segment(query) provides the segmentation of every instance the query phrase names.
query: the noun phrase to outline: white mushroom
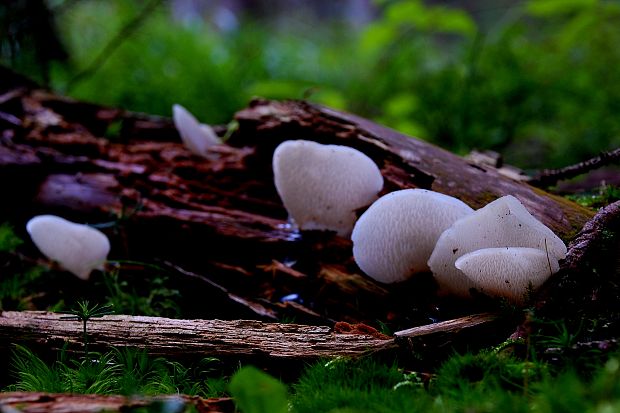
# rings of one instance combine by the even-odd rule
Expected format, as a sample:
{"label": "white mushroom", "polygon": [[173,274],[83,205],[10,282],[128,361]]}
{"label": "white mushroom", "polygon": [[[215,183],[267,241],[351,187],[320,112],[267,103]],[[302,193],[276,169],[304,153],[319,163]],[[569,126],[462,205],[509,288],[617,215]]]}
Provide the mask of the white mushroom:
{"label": "white mushroom", "polygon": [[381,282],[388,283],[403,281],[409,278],[412,274],[429,270],[427,262],[440,235],[458,219],[473,213],[473,209],[458,199],[436,192],[420,189],[407,189],[390,193],[382,197],[370,206],[356,223],[352,234],[354,258],[361,269],[372,278]]}
{"label": "white mushroom", "polygon": [[208,153],[208,149],[213,146],[221,143],[221,141],[209,125],[199,123],[195,117],[181,105],[177,104],[172,106],[173,112],[173,121],[185,146],[193,153],[200,156],[206,157]]}
{"label": "white mushroom", "polygon": [[41,215],[33,218],[28,221],[26,228],[34,243],[41,252],[50,259],[56,261],[65,269],[80,278],[86,280],[94,269],[103,269],[103,264],[106,260],[110,249],[109,239],[100,231],[87,225],[77,224],[57,216],[49,215]]}
{"label": "white mushroom", "polygon": [[514,303],[522,304],[529,288],[536,289],[542,285],[551,275],[559,270],[558,260],[541,249],[517,247],[507,247],[505,248],[491,248],[481,249],[461,256],[455,263],[456,268],[460,270],[484,293],[491,296],[503,297]]}
{"label": "white mushroom", "polygon": [[344,237],[349,237],[356,218],[356,210],[370,204],[376,199],[383,186],[383,178],[377,166],[368,156],[353,148],[337,145],[323,145],[315,142],[302,140],[292,140],[281,143],[276,149],[273,156],[273,170],[276,189],[291,218],[301,230],[331,230]]}
{"label": "white mushroom", "polygon": [[492,202],[472,214],[457,221],[441,235],[428,263],[440,287],[439,294],[452,294],[465,297],[469,295],[469,289],[477,286],[455,267],[455,261],[467,253],[484,248],[507,247],[529,247],[548,252],[550,256],[557,260],[563,259],[566,254],[566,245],[551,230],[531,215],[527,210],[515,197],[507,195]]}

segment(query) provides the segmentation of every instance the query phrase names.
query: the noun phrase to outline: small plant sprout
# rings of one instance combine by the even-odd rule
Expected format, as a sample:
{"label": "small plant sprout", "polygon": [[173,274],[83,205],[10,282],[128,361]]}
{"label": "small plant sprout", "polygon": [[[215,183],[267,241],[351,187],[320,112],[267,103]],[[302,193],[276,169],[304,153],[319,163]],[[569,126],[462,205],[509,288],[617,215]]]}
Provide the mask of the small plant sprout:
{"label": "small plant sprout", "polygon": [[87,322],[92,318],[99,318],[113,313],[111,305],[102,305],[96,304],[91,307],[88,300],[77,302],[77,306],[65,313],[71,315],[61,317],[61,319],[72,320],[80,320],[83,324],[83,336],[84,352],[86,359],[88,356],[88,343]]}
{"label": "small plant sprout", "polygon": [[60,217],[51,215],[36,216],[27,222],[26,228],[33,242],[46,257],[59,263],[61,267],[75,275],[80,279],[87,280],[94,269],[102,270],[110,249],[109,239],[100,231],[89,226],[72,222]]}
{"label": "small plant sprout", "polygon": [[221,143],[221,141],[210,126],[205,124],[201,124],[192,114],[179,104],[175,104],[172,108],[173,112],[173,120],[176,128],[185,146],[193,153],[203,157],[207,157],[209,149],[213,146]]}
{"label": "small plant sprout", "polygon": [[290,217],[301,230],[331,230],[343,237],[349,237],[357,218],[356,211],[370,204],[376,200],[383,186],[383,178],[375,162],[357,149],[339,145],[323,145],[315,142],[303,140],[292,140],[281,143],[276,149],[273,156],[273,167],[275,186]]}
{"label": "small plant sprout", "polygon": [[520,247],[534,248],[543,251],[548,250],[549,257],[556,261],[563,259],[566,254],[567,248],[560,238],[547,227],[531,215],[527,210],[515,197],[508,195],[498,199],[469,215],[458,220],[448,229],[442,233],[428,262],[430,268],[439,285],[439,294],[444,295],[451,294],[468,298],[470,289],[480,287],[455,266],[456,260],[468,253],[485,248]]}
{"label": "small plant sprout", "polygon": [[483,293],[496,297],[503,297],[515,304],[522,304],[528,289],[537,289],[554,273],[560,269],[556,258],[548,256],[545,251],[533,248],[513,247],[503,248],[485,248],[464,255],[457,259],[455,263],[456,268],[463,272]]}
{"label": "small plant sprout", "polygon": [[372,204],[356,223],[352,234],[354,259],[362,270],[373,279],[385,283],[401,282],[418,272],[429,271],[427,262],[440,235],[458,219],[473,213],[473,209],[458,199],[436,192],[420,189],[407,189],[388,193]]}

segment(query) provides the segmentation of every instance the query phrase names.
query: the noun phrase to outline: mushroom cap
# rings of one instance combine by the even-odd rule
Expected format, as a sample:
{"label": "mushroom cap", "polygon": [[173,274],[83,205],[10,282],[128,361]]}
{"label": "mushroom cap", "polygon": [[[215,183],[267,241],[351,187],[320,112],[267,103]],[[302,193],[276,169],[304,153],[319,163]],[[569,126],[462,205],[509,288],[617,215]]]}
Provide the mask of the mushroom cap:
{"label": "mushroom cap", "polygon": [[473,213],[473,209],[458,199],[439,193],[422,189],[405,189],[386,194],[370,206],[359,219],[355,225],[352,235],[353,245],[353,256],[358,265],[367,275],[380,282],[389,283],[404,281],[415,273],[429,270],[427,262],[441,233],[458,219]]}
{"label": "mushroom cap", "polygon": [[173,121],[185,146],[193,153],[200,156],[206,156],[209,148],[213,146],[222,143],[213,130],[209,125],[199,123],[193,115],[182,106],[178,104],[174,104],[172,108],[173,110]]}
{"label": "mushroom cap", "polygon": [[331,230],[344,237],[349,237],[356,219],[356,210],[371,204],[376,199],[383,186],[383,178],[375,162],[357,149],[339,145],[323,145],[312,141],[300,140],[290,140],[282,143],[275,149],[273,157],[273,170],[276,189],[285,207],[295,224],[302,230]]}
{"label": "mushroom cap", "polygon": [[559,260],[565,258],[567,250],[565,244],[547,227],[531,215],[523,205],[513,196],[507,195],[492,202],[470,215],[458,220],[440,236],[428,263],[439,285],[439,295],[452,294],[465,297],[469,296],[469,289],[476,287],[475,283],[468,278],[459,270],[455,266],[455,261],[462,256],[470,252],[485,248],[514,247],[527,247],[549,252],[550,257]]}
{"label": "mushroom cap", "polygon": [[506,247],[504,248],[487,248],[474,251],[466,254],[457,259],[455,263],[456,268],[463,272],[484,293],[491,296],[503,297],[514,303],[519,304],[523,303],[527,291],[530,286],[535,289],[541,286],[551,275],[559,270],[559,264],[557,259],[541,249],[518,247]]}
{"label": "mushroom cap", "polygon": [[100,231],[86,225],[74,223],[58,216],[50,215],[39,215],[29,220],[26,226],[27,231],[34,243],[41,252],[50,259],[56,261],[65,269],[80,278],[86,280],[94,269],[102,269],[110,249],[109,239]]}

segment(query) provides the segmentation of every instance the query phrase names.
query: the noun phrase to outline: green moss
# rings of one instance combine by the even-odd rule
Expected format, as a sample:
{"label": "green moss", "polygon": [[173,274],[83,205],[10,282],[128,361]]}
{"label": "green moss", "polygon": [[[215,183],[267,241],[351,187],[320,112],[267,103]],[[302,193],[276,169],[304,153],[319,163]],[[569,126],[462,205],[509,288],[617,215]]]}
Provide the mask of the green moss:
{"label": "green moss", "polygon": [[0,224],[0,252],[10,252],[14,251],[17,247],[23,243],[23,242],[15,233],[10,223],[6,222]]}
{"label": "green moss", "polygon": [[534,192],[539,195],[550,198],[558,204],[564,214],[565,221],[552,222],[548,223],[549,227],[561,238],[566,242],[572,240],[583,227],[587,221],[591,219],[596,214],[591,210],[567,198],[549,193],[539,188],[531,187]]}

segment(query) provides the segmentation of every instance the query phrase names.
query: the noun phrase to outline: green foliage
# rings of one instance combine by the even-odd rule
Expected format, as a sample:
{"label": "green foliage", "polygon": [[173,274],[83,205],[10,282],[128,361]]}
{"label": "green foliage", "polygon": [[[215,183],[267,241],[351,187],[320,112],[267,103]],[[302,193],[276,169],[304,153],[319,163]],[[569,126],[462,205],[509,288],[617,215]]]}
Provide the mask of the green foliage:
{"label": "green foliage", "polygon": [[23,243],[23,242],[15,233],[10,223],[6,222],[0,224],[0,252],[13,252],[17,247]]}
{"label": "green foliage", "polygon": [[25,269],[23,273],[12,272],[3,272],[0,276],[0,309],[7,310],[26,310],[30,308],[33,291],[33,287],[41,278],[45,271],[42,267],[32,267]]}
{"label": "green foliage", "polygon": [[477,354],[456,355],[444,363],[437,373],[437,378],[434,384],[434,392],[443,395],[449,395],[455,399],[459,399],[471,391],[483,393],[498,389],[503,389],[511,391],[523,391],[526,387],[526,383],[539,380],[545,376],[545,367],[541,365],[516,359],[493,352],[482,352]]}
{"label": "green foliage", "polygon": [[99,318],[113,313],[112,306],[110,305],[103,305],[95,304],[92,306],[89,305],[89,300],[79,301],[75,307],[64,313],[72,315],[68,316],[64,316],[60,319],[73,320],[80,320],[83,324],[83,339],[85,358],[88,358],[88,343],[87,322],[92,318]]}
{"label": "green foliage", "polygon": [[103,279],[103,286],[106,292],[107,303],[114,307],[118,313],[134,315],[177,317],[181,314],[178,302],[180,295],[180,291],[168,287],[170,277],[157,266],[140,263],[139,264],[153,270],[149,276],[141,276],[140,286],[128,276],[118,269],[106,273]]}
{"label": "green foliage", "polygon": [[63,384],[61,362],[57,362],[49,366],[28,349],[18,345],[14,345],[11,369],[17,381],[15,385],[10,386],[9,390],[31,392],[42,392],[59,393],[63,392],[65,388]]}
{"label": "green foliage", "polygon": [[[620,404],[620,355],[614,353],[604,364],[592,365],[587,375],[570,368],[553,375],[544,364],[519,360],[493,351],[476,354],[455,355],[446,361],[429,382],[427,375],[403,371],[397,367],[369,358],[354,360],[338,359],[309,366],[293,386],[294,393],[289,400],[286,385],[253,367],[243,367],[230,379],[229,390],[239,408],[243,413],[282,412],[400,412],[404,411],[447,412],[585,412],[615,411]],[[216,359],[208,358],[190,367],[161,358],[150,358],[143,350],[122,349],[80,360],[67,360],[67,353],[62,352],[59,359],[49,365],[25,347],[14,346],[11,368],[16,383],[6,389],[12,391],[42,391],[132,395],[185,394],[213,397],[223,396],[223,378],[214,378]]]}
{"label": "green foliage", "polygon": [[62,369],[62,381],[65,387],[65,392],[88,394],[112,394],[116,392],[118,388],[116,380],[118,375],[119,365],[113,362],[113,356],[110,352],[101,356],[96,359],[92,359],[89,354],[82,360],[70,360],[70,363],[60,365]]}
{"label": "green foliage", "polygon": [[243,413],[284,413],[288,412],[287,389],[285,385],[276,379],[252,366],[247,366],[238,370],[231,379],[229,386],[231,395],[234,399],[236,404]]}
{"label": "green foliage", "polygon": [[600,208],[616,201],[620,200],[620,188],[612,185],[604,185],[599,188],[598,192],[593,194],[588,194],[570,195],[568,198],[584,206],[592,208]]}
{"label": "green foliage", "polygon": [[219,397],[225,394],[220,377],[213,377],[213,364],[218,361],[213,358],[204,358],[194,366],[186,367],[178,363],[169,361],[163,358],[151,358],[142,350],[126,348],[114,350],[101,355],[92,352],[89,357],[81,359],[67,359],[67,354],[62,352],[60,358],[49,365],[27,348],[17,345],[13,348],[11,371],[16,380],[15,384],[9,386],[7,390],[39,392],[69,392],[87,394],[121,394],[126,395],[141,394],[146,395],[177,394],[198,395],[204,397]]}
{"label": "green foliage", "polygon": [[[76,84],[70,92],[73,97],[170,116],[172,103],[182,103],[203,122],[216,123],[228,122],[233,112],[244,106],[254,94],[275,98],[290,97],[301,98],[310,87],[320,85],[318,92],[312,95],[312,100],[337,106],[344,98],[328,84],[347,77],[336,67],[321,74],[320,67],[329,68],[340,52],[335,50],[324,54],[317,54],[321,39],[310,41],[302,36],[285,38],[277,33],[250,22],[244,22],[243,31],[221,32],[208,25],[186,24],[173,20],[165,7],[159,7],[130,39],[126,39],[94,76]],[[144,5],[137,2],[115,0],[103,3],[90,1],[76,3],[58,17],[59,26],[65,29],[62,34],[72,59],[71,66],[56,66],[52,78],[55,87],[62,91],[75,72],[89,64],[124,23],[132,19]],[[346,39],[347,32],[336,27],[327,30],[333,35]],[[317,58],[309,61],[306,56],[315,54]],[[263,44],[265,48],[257,48],[256,44]],[[327,84],[321,79],[330,79]]]}
{"label": "green foliage", "polygon": [[319,363],[308,368],[303,374],[298,383],[294,385],[295,394],[292,400],[295,410],[300,413],[307,412],[349,411],[362,412],[424,411],[430,407],[431,401],[429,397],[416,389],[409,386],[399,386],[395,391],[394,388],[405,379],[400,371],[394,366],[389,366],[372,359],[351,360],[337,359],[332,361]]}
{"label": "green foliage", "polygon": [[[295,23],[270,24],[239,16],[240,26],[224,32],[202,20],[199,24],[175,20],[164,6],[159,6],[108,58],[95,73],[66,90],[70,79],[90,64],[121,28],[144,8],[143,2],[114,0],[105,2],[90,1],[75,2],[54,15],[72,60],[67,65],[55,64],[51,74],[52,86],[77,98],[146,112],[170,115],[172,103],[182,103],[203,122],[222,123],[230,121],[233,112],[244,106],[254,94],[277,99],[310,97],[314,101],[355,112],[462,153],[473,148],[502,150],[508,162],[527,168],[553,167],[572,163],[620,145],[620,119],[616,116],[620,102],[620,72],[608,69],[620,65],[620,4],[602,0],[531,0],[507,7],[494,7],[475,17],[456,7],[428,5],[420,0],[380,1],[378,18],[358,29],[326,18],[312,25],[312,32]],[[12,61],[13,66],[24,69],[28,67]],[[33,66],[32,75],[41,69]]]}
{"label": "green foliage", "polygon": [[620,406],[620,362],[617,354],[606,362],[603,367],[597,370],[591,380],[584,379],[582,375],[572,370],[562,374],[554,380],[548,380],[536,385],[537,397],[531,402],[535,412],[616,412]]}

